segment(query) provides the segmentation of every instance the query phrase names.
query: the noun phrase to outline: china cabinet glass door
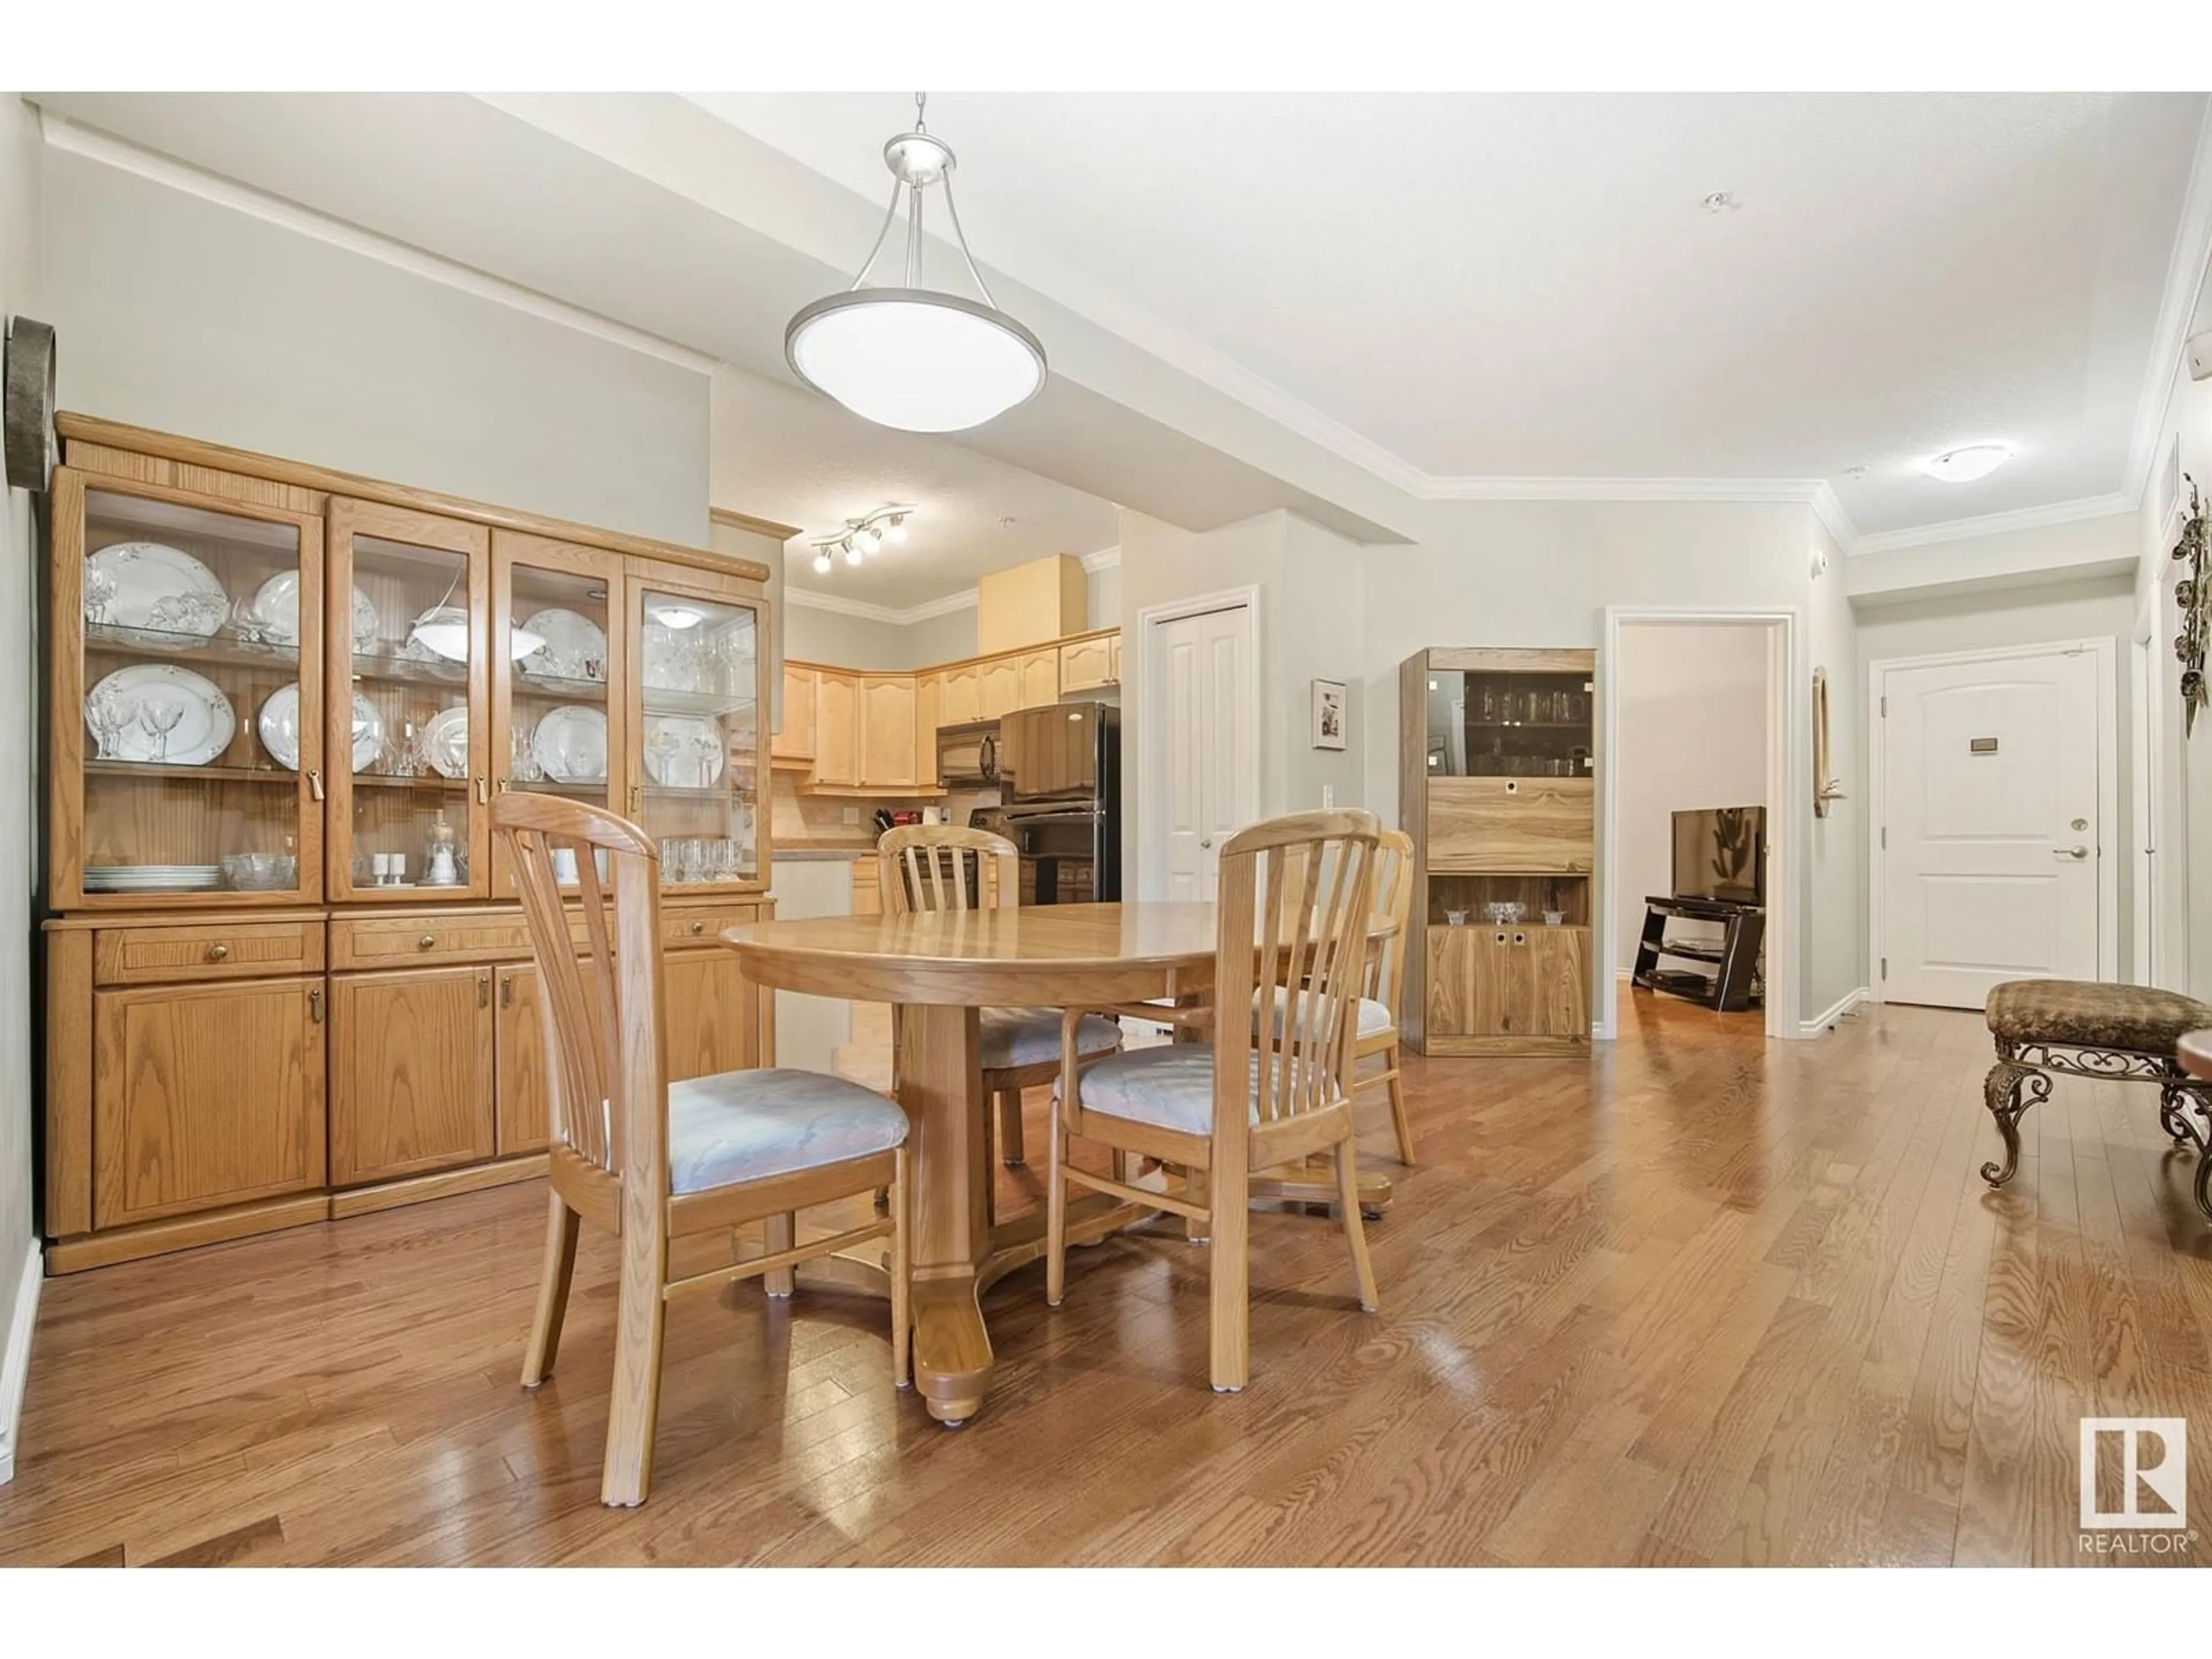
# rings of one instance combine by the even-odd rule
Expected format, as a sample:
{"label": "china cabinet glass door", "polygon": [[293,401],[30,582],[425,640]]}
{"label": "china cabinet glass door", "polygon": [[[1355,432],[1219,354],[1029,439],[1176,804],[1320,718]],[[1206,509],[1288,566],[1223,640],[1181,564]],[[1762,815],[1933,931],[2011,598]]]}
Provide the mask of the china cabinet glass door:
{"label": "china cabinet glass door", "polygon": [[332,899],[420,902],[484,896],[488,890],[489,687],[485,648],[490,562],[488,532],[480,526],[401,508],[332,498],[330,515],[331,555],[327,607],[331,670],[326,744],[331,757],[329,888]]}
{"label": "china cabinet glass door", "polygon": [[313,900],[320,896],[321,532],[316,517],[213,500],[156,486],[88,478],[65,469],[56,473],[55,793],[52,887],[59,905]]}
{"label": "china cabinet glass door", "polygon": [[[498,787],[559,795],[620,812],[623,733],[614,690],[625,684],[626,644],[620,624],[623,562],[620,556],[505,530],[494,533],[493,635],[510,641],[506,660],[495,665],[493,761]],[[493,896],[508,898],[519,890],[504,848],[495,844]]]}
{"label": "china cabinet glass door", "polygon": [[633,817],[659,844],[664,890],[759,886],[766,860],[765,804],[761,793],[763,693],[760,653],[761,616],[758,603],[720,594],[708,583],[687,584],[662,571],[639,575],[633,567],[629,612],[637,710],[632,730]]}
{"label": "china cabinet glass door", "polygon": [[1580,671],[1430,670],[1427,676],[1427,767],[1431,776],[1538,776],[1590,778],[1593,775],[1594,687],[1587,676]]}

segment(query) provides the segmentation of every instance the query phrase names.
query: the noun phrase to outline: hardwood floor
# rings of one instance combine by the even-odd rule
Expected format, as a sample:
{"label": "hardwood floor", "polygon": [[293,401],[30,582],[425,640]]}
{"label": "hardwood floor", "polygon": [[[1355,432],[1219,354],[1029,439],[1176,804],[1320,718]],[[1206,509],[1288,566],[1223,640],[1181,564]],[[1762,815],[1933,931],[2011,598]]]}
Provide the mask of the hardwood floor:
{"label": "hardwood floor", "polygon": [[[586,1233],[559,1372],[534,1396],[516,1386],[543,1232],[542,1185],[512,1187],[48,1282],[40,1309],[16,1480],[0,1491],[0,1561],[46,1563],[2045,1563],[2095,1560],[2076,1553],[2076,1419],[2084,1414],[2184,1416],[2212,1425],[2212,1235],[2189,1201],[2187,1159],[2167,1152],[2149,1089],[2068,1081],[2025,1120],[2026,1157],[2014,1188],[1990,1195],[1974,1173],[1996,1147],[1978,1092],[1990,1048],[1978,1017],[1898,1007],[1866,1013],[1817,1043],[1767,1044],[1757,1022],[1640,995],[1624,1003],[1621,1042],[1590,1060],[1407,1060],[1421,1167],[1399,1174],[1380,1095],[1365,1112],[1364,1156],[1397,1177],[1395,1206],[1370,1232],[1384,1310],[1358,1314],[1340,1231],[1319,1217],[1254,1217],[1253,1386],[1233,1398],[1207,1390],[1204,1254],[1168,1226],[1074,1255],[1065,1308],[1044,1308],[1041,1265],[1003,1280],[987,1300],[1002,1369],[985,1413],[955,1433],[891,1390],[880,1307],[818,1295],[768,1304],[755,1285],[678,1304],[670,1322],[655,1486],[647,1508],[609,1512],[597,1504],[616,1278],[612,1242]],[[2191,1504],[2212,1516],[2212,1449],[2196,1459]],[[1008,1211],[1040,1190],[1025,1170],[1001,1182]]]}

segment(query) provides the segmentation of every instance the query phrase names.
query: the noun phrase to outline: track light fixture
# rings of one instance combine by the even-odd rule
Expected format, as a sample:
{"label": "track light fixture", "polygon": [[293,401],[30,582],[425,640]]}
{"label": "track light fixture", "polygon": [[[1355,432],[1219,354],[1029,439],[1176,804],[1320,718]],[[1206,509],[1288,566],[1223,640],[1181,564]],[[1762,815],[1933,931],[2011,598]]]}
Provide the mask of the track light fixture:
{"label": "track light fixture", "polygon": [[815,550],[811,567],[817,574],[830,574],[840,555],[847,565],[857,567],[887,544],[904,543],[908,538],[907,520],[916,509],[910,506],[892,505],[876,508],[861,517],[846,520],[843,528],[834,533],[810,538]]}

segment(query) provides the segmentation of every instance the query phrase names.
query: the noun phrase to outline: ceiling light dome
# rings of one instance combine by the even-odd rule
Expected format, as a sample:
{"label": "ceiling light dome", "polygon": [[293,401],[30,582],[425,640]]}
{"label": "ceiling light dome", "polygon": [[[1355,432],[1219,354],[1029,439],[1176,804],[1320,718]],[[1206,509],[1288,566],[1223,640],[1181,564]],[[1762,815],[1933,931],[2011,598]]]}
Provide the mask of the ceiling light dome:
{"label": "ceiling light dome", "polygon": [[1994,441],[1966,445],[1942,453],[1924,463],[1924,471],[1934,478],[1948,483],[1963,483],[1975,481],[1993,472],[2012,458],[2013,451],[2009,444]]}
{"label": "ceiling light dome", "polygon": [[[910,431],[948,432],[975,427],[1026,401],[1042,388],[1048,373],[1044,348],[1027,328],[997,308],[964,241],[951,188],[955,159],[949,147],[927,131],[922,116],[927,94],[918,94],[915,129],[889,140],[883,154],[896,182],[879,236],[850,289],[802,307],[786,329],[787,359],[799,378],[874,423]],[[923,285],[923,192],[933,184],[943,188],[949,222],[981,302]],[[902,286],[863,288],[888,240],[902,192],[908,201],[903,283]]]}

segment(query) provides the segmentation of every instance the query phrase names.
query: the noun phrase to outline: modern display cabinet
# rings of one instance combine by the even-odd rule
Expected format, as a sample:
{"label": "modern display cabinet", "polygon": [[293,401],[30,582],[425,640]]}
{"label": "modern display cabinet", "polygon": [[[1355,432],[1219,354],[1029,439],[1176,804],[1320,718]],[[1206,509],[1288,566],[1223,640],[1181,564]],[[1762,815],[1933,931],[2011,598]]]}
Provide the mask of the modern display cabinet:
{"label": "modern display cabinet", "polygon": [[54,474],[52,543],[46,1217],[56,1272],[529,1176],[542,1170],[549,1127],[535,973],[511,872],[490,835],[489,802],[507,788],[562,793],[640,821],[660,842],[671,1076],[685,1078],[769,1060],[771,1020],[717,935],[769,914],[762,564],[473,504],[68,416],[66,465]]}
{"label": "modern display cabinet", "polygon": [[1430,647],[1401,665],[1401,822],[1414,842],[1417,948],[1407,951],[1407,1036],[1418,1050],[1437,1056],[1571,1052],[1586,1048],[1590,1030],[1595,890],[1594,652],[1568,650]]}

